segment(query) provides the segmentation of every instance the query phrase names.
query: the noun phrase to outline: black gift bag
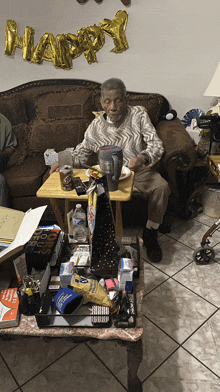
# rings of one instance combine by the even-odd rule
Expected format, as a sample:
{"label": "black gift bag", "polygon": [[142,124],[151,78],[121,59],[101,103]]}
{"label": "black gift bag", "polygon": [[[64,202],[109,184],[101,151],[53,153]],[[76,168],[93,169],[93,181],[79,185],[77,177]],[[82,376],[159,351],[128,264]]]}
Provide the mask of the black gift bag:
{"label": "black gift bag", "polygon": [[94,274],[98,276],[108,277],[117,276],[118,270],[119,258],[118,254],[119,248],[116,241],[115,228],[113,214],[110,200],[108,190],[106,177],[102,176],[101,178],[97,178],[93,180],[90,189],[92,189],[88,199],[88,223],[90,235],[91,257],[91,269]]}

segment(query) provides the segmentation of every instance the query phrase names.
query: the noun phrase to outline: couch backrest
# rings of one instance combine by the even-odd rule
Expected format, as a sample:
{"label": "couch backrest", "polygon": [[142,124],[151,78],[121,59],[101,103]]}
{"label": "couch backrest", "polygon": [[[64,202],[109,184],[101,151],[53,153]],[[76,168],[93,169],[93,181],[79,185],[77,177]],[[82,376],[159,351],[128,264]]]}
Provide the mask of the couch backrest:
{"label": "couch backrest", "polygon": [[[17,133],[19,129],[24,129],[23,123],[28,125],[22,135],[18,135],[20,147],[25,145],[29,155],[36,153],[42,153],[48,148],[53,148],[58,151],[70,146],[74,147],[83,140],[83,136],[87,127],[94,117],[93,112],[102,110],[100,103],[100,84],[92,81],[77,79],[50,79],[30,82],[0,93],[0,110],[11,122]],[[162,117],[169,109],[169,104],[165,97],[159,94],[128,92],[128,105],[141,105],[147,108],[152,123],[156,126]]]}

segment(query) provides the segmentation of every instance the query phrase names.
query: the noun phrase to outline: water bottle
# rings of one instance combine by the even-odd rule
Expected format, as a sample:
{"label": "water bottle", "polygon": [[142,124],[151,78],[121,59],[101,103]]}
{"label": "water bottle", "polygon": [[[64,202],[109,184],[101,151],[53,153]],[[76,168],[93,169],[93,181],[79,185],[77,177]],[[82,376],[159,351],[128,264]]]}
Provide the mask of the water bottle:
{"label": "water bottle", "polygon": [[86,218],[86,214],[84,210],[83,209],[81,204],[77,204],[72,217],[73,231],[73,237],[74,239],[77,243],[86,242],[87,238]]}

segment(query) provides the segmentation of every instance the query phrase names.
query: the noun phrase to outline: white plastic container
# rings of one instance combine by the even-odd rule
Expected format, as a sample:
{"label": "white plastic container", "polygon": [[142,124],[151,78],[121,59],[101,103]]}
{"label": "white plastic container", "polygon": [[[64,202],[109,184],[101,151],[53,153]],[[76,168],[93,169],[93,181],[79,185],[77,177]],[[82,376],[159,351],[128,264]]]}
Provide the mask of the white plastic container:
{"label": "white plastic container", "polygon": [[125,290],[129,292],[132,292],[133,284],[133,260],[128,258],[121,258],[119,265],[118,271],[118,275],[119,289],[121,290]]}
{"label": "white plastic container", "polygon": [[78,243],[82,243],[86,242],[87,238],[86,218],[86,214],[84,210],[83,209],[81,204],[77,204],[72,216],[71,223],[73,231],[73,238],[74,242]]}
{"label": "white plastic container", "polygon": [[209,187],[205,187],[205,188],[202,195],[202,206],[204,214],[205,214],[210,217],[215,218],[220,218],[220,189],[219,184],[212,184],[214,185],[209,185]]}

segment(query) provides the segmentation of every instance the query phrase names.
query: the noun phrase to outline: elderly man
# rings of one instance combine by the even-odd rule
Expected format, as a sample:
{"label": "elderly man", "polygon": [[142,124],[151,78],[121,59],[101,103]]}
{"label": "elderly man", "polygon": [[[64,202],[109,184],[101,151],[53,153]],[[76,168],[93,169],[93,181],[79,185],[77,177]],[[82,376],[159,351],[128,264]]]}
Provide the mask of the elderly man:
{"label": "elderly man", "polygon": [[[116,145],[122,148],[123,154],[123,164],[135,172],[135,176],[134,185],[148,201],[148,219],[145,227],[143,231],[143,240],[144,244],[147,249],[147,255],[150,261],[159,263],[162,259],[162,251],[157,240],[157,230],[162,222],[167,207],[170,190],[166,181],[152,167],[155,163],[159,161],[164,151],[162,141],[160,140],[145,108],[141,106],[128,106],[126,98],[126,89],[124,84],[120,79],[112,78],[104,82],[101,87],[101,103],[104,113],[94,119],[87,129],[85,133],[83,142],[78,145],[73,153],[73,162],[75,167],[80,167],[87,163],[88,158],[93,152],[98,153],[99,147],[105,145]],[[57,163],[52,165],[50,173],[59,169]]]}
{"label": "elderly man", "polygon": [[8,187],[4,177],[3,176],[3,172],[6,170],[7,166],[7,162],[10,157],[14,152],[14,150],[17,145],[17,141],[12,129],[11,123],[9,121],[4,115],[0,114],[0,206],[9,207]]}

